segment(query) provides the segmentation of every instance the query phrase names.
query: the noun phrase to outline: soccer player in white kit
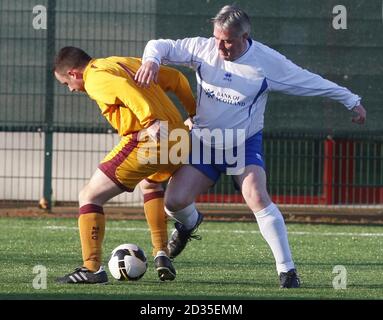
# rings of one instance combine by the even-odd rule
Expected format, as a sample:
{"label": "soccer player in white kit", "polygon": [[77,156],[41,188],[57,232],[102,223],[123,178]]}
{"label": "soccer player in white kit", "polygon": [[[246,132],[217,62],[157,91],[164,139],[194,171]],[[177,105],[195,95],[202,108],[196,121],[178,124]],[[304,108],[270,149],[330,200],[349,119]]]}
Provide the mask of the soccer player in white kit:
{"label": "soccer player in white kit", "polygon": [[[300,280],[295,267],[290,250],[287,233],[283,217],[277,206],[272,202],[267,191],[262,148],[262,134],[265,106],[269,92],[276,91],[291,95],[306,96],[324,96],[340,102],[349,110],[354,112],[353,122],[363,125],[367,113],[360,102],[361,98],[347,89],[306,70],[298,66],[276,51],[250,38],[250,20],[246,13],[236,6],[227,5],[212,19],[214,26],[214,37],[209,38],[197,37],[178,40],[152,40],[148,42],[144,52],[142,65],[134,77],[140,86],[148,86],[152,80],[156,81],[160,63],[190,66],[196,71],[197,85],[197,111],[193,119],[192,138],[200,141],[203,149],[208,148],[213,155],[218,150],[238,149],[237,154],[244,156],[241,169],[233,177],[247,204],[254,214],[262,235],[270,247],[274,256],[281,288],[296,288],[300,286]],[[196,209],[194,201],[198,195],[205,192],[218,180],[219,176],[233,166],[225,157],[219,161],[212,157],[210,163],[204,163],[201,155],[199,161],[191,157],[188,164],[181,167],[173,176],[168,184],[165,196],[165,212],[177,221],[169,244],[170,256],[175,257],[184,249],[188,241],[196,236],[195,232],[202,220],[202,214]],[[244,136],[245,142],[240,145],[239,139],[226,139],[231,136],[222,134],[222,139],[210,140],[200,133],[205,129],[207,133],[219,129],[223,132],[238,133],[237,137]],[[193,143],[191,154],[201,153],[197,149]]]}

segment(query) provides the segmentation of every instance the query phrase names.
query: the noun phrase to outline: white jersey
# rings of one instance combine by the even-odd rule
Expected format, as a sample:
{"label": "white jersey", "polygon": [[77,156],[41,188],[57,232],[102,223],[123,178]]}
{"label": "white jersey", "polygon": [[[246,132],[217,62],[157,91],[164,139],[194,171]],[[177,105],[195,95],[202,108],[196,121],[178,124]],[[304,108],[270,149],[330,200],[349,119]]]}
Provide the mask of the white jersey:
{"label": "white jersey", "polygon": [[248,49],[238,58],[234,61],[225,61],[220,57],[213,38],[196,37],[179,40],[152,40],[148,42],[143,55],[143,62],[150,60],[159,63],[191,66],[196,72],[197,82],[197,110],[196,115],[193,119],[195,129],[244,129],[247,139],[263,128],[264,124],[264,113],[269,91],[276,91],[292,95],[305,96],[324,96],[335,100],[343,104],[350,110],[360,103],[361,98],[347,89],[306,70],[296,65],[276,51],[258,42],[249,39]]}

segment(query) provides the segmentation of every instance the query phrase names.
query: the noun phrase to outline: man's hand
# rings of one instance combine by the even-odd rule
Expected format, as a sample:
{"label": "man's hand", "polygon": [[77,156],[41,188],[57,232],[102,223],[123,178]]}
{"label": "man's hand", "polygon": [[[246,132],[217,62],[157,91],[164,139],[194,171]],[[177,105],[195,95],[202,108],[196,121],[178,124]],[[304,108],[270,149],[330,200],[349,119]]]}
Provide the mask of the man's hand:
{"label": "man's hand", "polygon": [[352,122],[359,124],[364,124],[364,123],[366,119],[366,111],[362,105],[360,104],[356,106],[351,110],[356,114],[352,117]]}
{"label": "man's hand", "polygon": [[193,124],[192,117],[188,117],[184,122],[184,124],[190,129],[188,130],[192,130]]}
{"label": "man's hand", "polygon": [[134,79],[138,85],[138,86],[147,88],[150,86],[150,82],[153,81],[155,82],[153,83],[157,83],[158,76],[159,66],[158,64],[152,61],[145,61],[147,62],[143,63],[136,73]]}
{"label": "man's hand", "polygon": [[158,120],[156,120],[153,124],[146,129],[149,137],[153,140],[157,142],[160,137],[160,121]]}
{"label": "man's hand", "polygon": [[158,142],[162,140],[168,140],[168,127],[166,123],[166,122],[158,120],[157,120],[147,128],[140,131],[140,135],[138,139],[140,142],[140,137],[142,140],[146,136],[147,136],[151,139],[156,142]]}

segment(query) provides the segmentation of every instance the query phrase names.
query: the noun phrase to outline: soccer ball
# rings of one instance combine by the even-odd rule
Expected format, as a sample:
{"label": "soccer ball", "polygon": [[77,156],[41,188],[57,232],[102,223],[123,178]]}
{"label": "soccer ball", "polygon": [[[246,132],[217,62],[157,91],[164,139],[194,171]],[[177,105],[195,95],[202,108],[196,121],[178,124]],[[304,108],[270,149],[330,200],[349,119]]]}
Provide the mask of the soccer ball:
{"label": "soccer ball", "polygon": [[147,269],[147,259],[145,254],[143,250],[139,247],[137,245],[128,243],[129,244],[122,244],[115,248],[112,252],[108,264],[109,269],[113,277],[118,280],[122,281],[129,280],[133,281],[138,280],[144,275]]}

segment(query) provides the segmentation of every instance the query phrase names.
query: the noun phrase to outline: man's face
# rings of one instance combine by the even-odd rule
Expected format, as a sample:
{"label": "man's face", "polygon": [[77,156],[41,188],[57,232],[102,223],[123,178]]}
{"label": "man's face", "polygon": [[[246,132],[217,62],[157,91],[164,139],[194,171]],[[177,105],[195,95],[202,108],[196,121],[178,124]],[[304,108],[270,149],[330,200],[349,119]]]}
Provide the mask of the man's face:
{"label": "man's face", "polygon": [[215,25],[214,28],[214,36],[216,40],[216,44],[219,54],[221,58],[228,61],[232,61],[238,58],[246,50],[247,46],[246,41],[247,43],[248,34],[246,33],[240,36],[236,36],[234,32],[230,29],[226,30],[219,27]]}
{"label": "man's face", "polygon": [[66,74],[62,74],[55,71],[55,76],[58,81],[63,85],[66,85],[71,92],[76,91],[78,91],[85,92],[84,83],[83,77],[81,72],[74,70],[68,70]]}

